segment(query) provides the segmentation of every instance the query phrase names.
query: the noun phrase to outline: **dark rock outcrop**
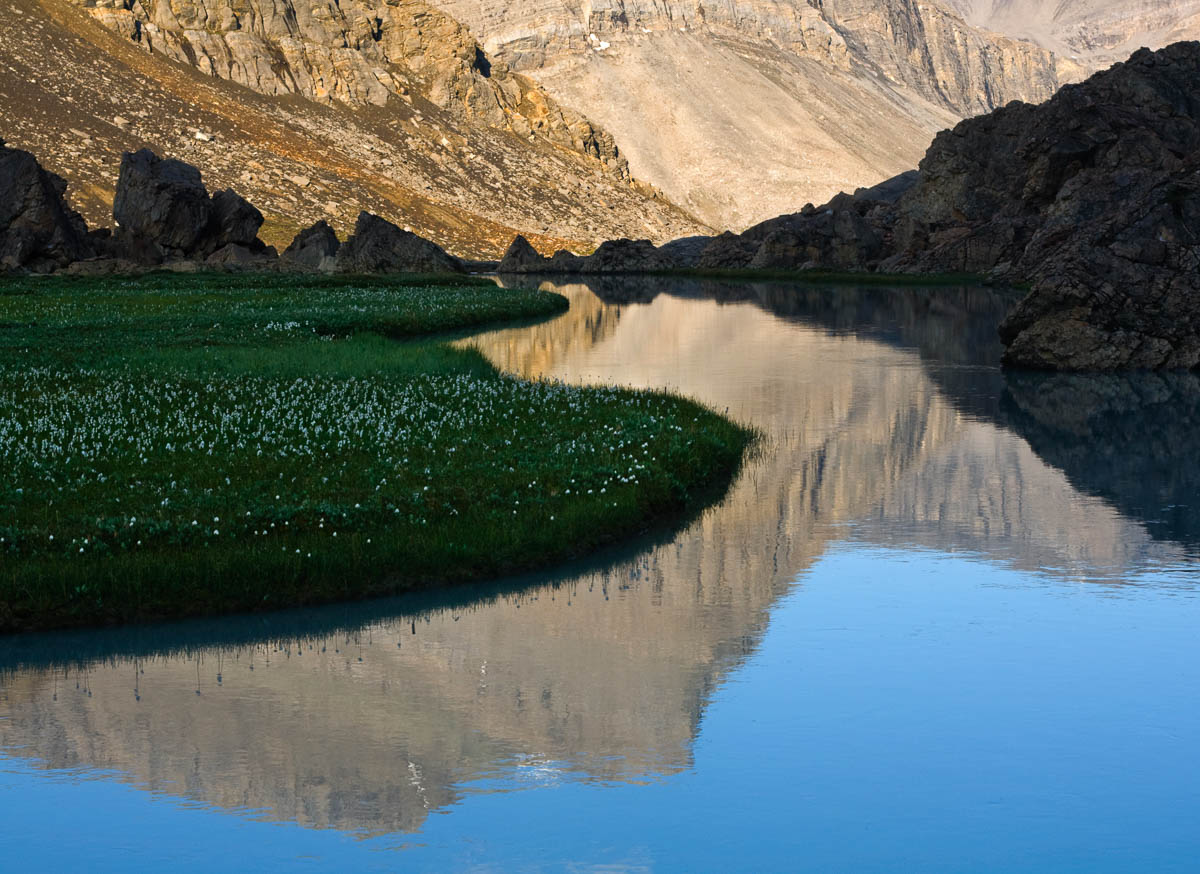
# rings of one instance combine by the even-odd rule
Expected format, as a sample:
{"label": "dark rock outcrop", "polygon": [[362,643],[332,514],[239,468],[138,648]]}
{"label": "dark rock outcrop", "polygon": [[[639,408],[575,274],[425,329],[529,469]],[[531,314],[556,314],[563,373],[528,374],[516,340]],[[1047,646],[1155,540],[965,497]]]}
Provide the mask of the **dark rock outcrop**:
{"label": "dark rock outcrop", "polygon": [[1182,163],[1200,147],[1200,43],[1181,43],[1157,52],[1142,50],[1127,61],[1078,85],[1067,86],[1041,106],[1015,103],[938,135],[921,163],[921,181],[897,203],[900,214],[925,226],[899,262],[923,271],[958,269],[986,270],[1001,266],[1024,278],[1035,278],[1040,265],[1083,226],[1130,211],[1151,189],[1182,169]]}
{"label": "dark rock outcrop", "polygon": [[338,251],[341,245],[333,228],[325,220],[321,220],[299,232],[280,257],[286,265],[309,270],[332,269]]}
{"label": "dark rock outcrop", "polygon": [[748,269],[785,270],[808,269],[873,270],[884,255],[885,236],[877,214],[886,201],[873,199],[875,189],[867,189],[856,195],[839,195],[823,207],[806,206],[801,212],[764,222],[739,235],[723,234],[713,239],[699,256],[699,267],[715,269]]}
{"label": "dark rock outcrop", "polygon": [[1181,43],[1156,52],[1146,50],[1079,85],[1067,86],[1043,106],[1012,105],[938,136],[921,165],[922,181],[896,205],[904,217],[919,227],[892,263],[921,271],[987,272],[1032,282],[1033,290],[1001,327],[1006,363],[1018,367],[1065,370],[1159,369],[1192,368],[1200,365],[1200,89],[1200,43]]}
{"label": "dark rock outcrop", "polygon": [[559,273],[576,273],[580,272],[581,264],[584,260],[584,256],[579,256],[567,250],[558,250],[553,255],[549,261],[548,268],[550,272]]}
{"label": "dark rock outcrop", "polygon": [[1041,262],[1026,254],[1035,281],[1033,289],[1001,326],[1001,336],[1007,346],[1004,363],[1017,367],[1064,370],[1193,369],[1200,366],[1200,157],[1198,153],[1179,171],[1135,197],[1123,200],[1119,212],[1080,222],[1065,240],[1051,244],[1042,231],[1029,249],[1050,248]]}
{"label": "dark rock outcrop", "polygon": [[543,258],[523,237],[518,236],[510,246],[498,269],[500,273],[604,274],[648,273],[679,268],[684,264],[677,258],[673,257],[666,248],[656,248],[651,241],[622,239],[604,242],[592,255],[579,256],[564,250],[557,251],[551,259]]}
{"label": "dark rock outcrop", "polygon": [[656,247],[648,240],[619,239],[605,242],[599,246],[593,254],[584,259],[579,272],[603,274],[608,273],[645,273],[672,269],[678,266],[676,262]]}
{"label": "dark rock outcrop", "polygon": [[230,270],[268,270],[277,266],[277,251],[272,247],[252,247],[231,242],[205,258],[204,265],[211,267],[218,267]]}
{"label": "dark rock outcrop", "polygon": [[673,240],[659,247],[659,251],[666,257],[670,259],[681,268],[688,269],[693,269],[699,266],[699,259],[713,238],[706,236],[690,236]]}
{"label": "dark rock outcrop", "polygon": [[464,271],[461,262],[433,243],[370,213],[362,212],[358,217],[354,233],[337,251],[336,268],[341,273],[460,273]]}
{"label": "dark rock outcrop", "polygon": [[720,270],[725,269],[746,269],[755,256],[762,241],[748,231],[744,234],[737,234],[727,230],[710,241],[702,251],[697,260],[697,266],[702,269]]}
{"label": "dark rock outcrop", "polygon": [[497,271],[503,273],[517,274],[547,272],[549,268],[549,259],[544,258],[527,240],[524,236],[518,235],[509,246],[502,258]]}
{"label": "dark rock outcrop", "polygon": [[[221,191],[210,198],[198,169],[181,161],[160,158],[148,149],[123,155],[113,208],[117,229],[111,244],[113,254],[143,263],[158,263],[177,260],[204,261],[231,247],[246,249],[246,255],[262,259],[269,258],[271,253],[256,237],[263,222],[263,214],[232,190]],[[231,260],[246,260],[230,251],[211,263],[225,263]]]}
{"label": "dark rock outcrop", "polygon": [[1031,283],[1034,289],[1002,327],[1006,363],[1019,367],[1074,370],[1196,368],[1200,363],[1200,43],[1190,41],[1155,52],[1146,50],[1081,84],[1066,87],[1043,106],[1014,103],[938,135],[917,172],[758,225],[741,234],[715,237],[700,256],[699,266],[709,268],[878,270],[923,273],[972,273]]}
{"label": "dark rock outcrop", "polygon": [[66,184],[63,179],[43,169],[33,155],[25,151],[8,148],[0,139],[0,270],[28,270],[34,272],[48,272],[93,255],[95,248],[82,218],[68,207],[64,199]]}
{"label": "dark rock outcrop", "polygon": [[231,245],[254,247],[258,232],[265,219],[259,210],[231,189],[227,189],[212,195],[212,218],[215,234],[214,244],[218,249]]}

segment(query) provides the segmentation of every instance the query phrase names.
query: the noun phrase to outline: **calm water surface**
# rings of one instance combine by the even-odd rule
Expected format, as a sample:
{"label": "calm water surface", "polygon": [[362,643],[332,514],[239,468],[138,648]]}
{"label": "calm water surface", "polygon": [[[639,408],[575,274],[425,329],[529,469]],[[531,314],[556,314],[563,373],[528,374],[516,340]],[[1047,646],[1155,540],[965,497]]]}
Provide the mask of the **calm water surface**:
{"label": "calm water surface", "polygon": [[985,289],[863,289],[626,280],[562,286],[572,310],[545,324],[485,334],[471,341],[502,369],[528,376],[673,389],[759,427],[765,440],[726,495],[680,528],[558,573],[483,588],[301,612],[105,632],[0,639],[0,865],[6,870],[427,870],[1196,871],[1200,842],[1200,382],[1194,376],[1078,377],[1001,374],[994,328],[1012,299]]}

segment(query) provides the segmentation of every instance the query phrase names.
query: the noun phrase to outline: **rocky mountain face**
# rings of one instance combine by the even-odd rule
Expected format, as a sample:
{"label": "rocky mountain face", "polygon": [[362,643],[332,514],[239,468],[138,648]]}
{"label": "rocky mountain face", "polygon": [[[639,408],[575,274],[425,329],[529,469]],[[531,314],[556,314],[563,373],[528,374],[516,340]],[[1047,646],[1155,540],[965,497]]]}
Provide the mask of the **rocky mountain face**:
{"label": "rocky mountain face", "polygon": [[1200,43],[1179,43],[1158,52],[1140,51],[1127,62],[1063,90],[1044,106],[1013,105],[939,136],[921,166],[921,182],[899,202],[900,225],[910,248],[897,259],[926,268],[992,269],[1033,281],[1034,289],[1002,326],[1008,364],[1058,369],[1193,368],[1200,365],[1200,91]]}
{"label": "rocky mountain face", "polygon": [[82,8],[73,0],[6,0],[0,36],[0,135],[68,182],[70,202],[94,228],[110,225],[121,153],[147,148],[199,168],[211,191],[233,188],[263,212],[263,241],[284,248],[299,230],[324,219],[345,239],[362,211],[378,215],[466,257],[497,257],[518,231],[546,250],[562,244],[587,249],[610,237],[643,236],[661,241],[703,230],[702,225],[649,187],[632,181],[610,138],[580,116],[562,107],[531,81],[486,60],[461,27],[439,12],[404,2],[356,12],[346,0],[317,10],[281,3],[196,4],[149,2]]}
{"label": "rocky mountain face", "polygon": [[1159,47],[1200,35],[1200,0],[1059,0],[1051,4],[1036,0],[948,0],[948,4],[972,24],[1032,42],[1055,51],[1060,60],[1060,73],[1071,75],[1072,68],[1090,72],[1124,59],[1141,47]]}
{"label": "rocky mountain face", "polygon": [[978,29],[937,3],[908,0],[724,0],[720,2],[623,0],[582,4],[523,0],[433,0],[440,7],[468,25],[490,55],[530,75],[562,101],[579,108],[614,134],[635,173],[714,227],[740,229],[774,215],[890,176],[916,164],[935,131],[1015,99],[1041,101],[1059,85],[1055,58],[1043,47]]}
{"label": "rocky mountain face", "polygon": [[526,78],[488,60],[464,26],[420,0],[395,0],[381,7],[358,0],[305,3],[282,0],[245,4],[223,0],[70,0],[144,49],[269,95],[295,94],[325,103],[386,106],[391,98],[416,93],[456,116],[528,136],[535,134],[557,144],[598,158],[620,176],[627,177],[627,168],[611,137],[577,113],[560,106]]}

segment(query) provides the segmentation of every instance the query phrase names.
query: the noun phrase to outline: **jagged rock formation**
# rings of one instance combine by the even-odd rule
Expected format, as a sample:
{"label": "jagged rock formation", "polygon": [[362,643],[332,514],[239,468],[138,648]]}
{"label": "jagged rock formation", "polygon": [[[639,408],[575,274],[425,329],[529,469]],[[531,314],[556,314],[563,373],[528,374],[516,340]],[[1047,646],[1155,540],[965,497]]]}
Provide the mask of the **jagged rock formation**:
{"label": "jagged rock formation", "polygon": [[0,271],[25,269],[36,272],[47,272],[91,255],[93,248],[83,219],[66,205],[64,198],[67,185],[62,178],[46,172],[30,152],[9,148],[0,138]]}
{"label": "jagged rock formation", "polygon": [[498,271],[502,273],[535,273],[544,267],[546,261],[528,241],[522,236],[518,235],[513,241],[505,252],[498,267]]}
{"label": "jagged rock formation", "polygon": [[1003,325],[1007,362],[1015,366],[1062,369],[1189,368],[1200,365],[1200,92],[1200,43],[1182,43],[1154,53],[1147,50],[1078,86],[1069,86],[1043,107],[1015,106],[964,124],[935,142],[922,166],[922,183],[900,203],[904,215],[932,229],[916,262],[923,267],[981,270],[996,267],[1034,282],[1034,290]]}
{"label": "jagged rock formation", "polygon": [[[377,214],[470,258],[496,258],[518,231],[546,252],[564,246],[588,250],[609,237],[645,236],[659,241],[703,230],[703,226],[645,186],[627,181],[615,165],[550,137],[552,101],[531,85],[504,125],[494,126],[464,103],[442,107],[426,96],[433,68],[417,75],[410,66],[388,66],[389,76],[410,76],[407,93],[393,93],[385,107],[299,93],[266,96],[235,83],[238,67],[215,77],[109,28],[71,0],[6,0],[0,39],[0,116],[8,143],[33,152],[47,169],[68,180],[71,203],[94,227],[109,224],[121,153],[146,148],[199,167],[210,189],[234,188],[259,208],[266,219],[259,236],[282,250],[301,229],[323,219],[345,238],[361,210]],[[238,6],[239,31],[219,31],[231,45],[253,36],[265,6]],[[486,58],[478,58],[468,77],[480,89],[518,88],[494,66],[485,77]],[[429,19],[423,19],[421,40],[435,42]],[[199,30],[220,30],[216,18]]]}
{"label": "jagged rock formation", "polygon": [[1114,211],[1084,222],[1064,240],[1051,235],[1065,232],[1051,224],[1041,230],[1025,254],[1026,263],[1045,252],[1045,260],[1031,265],[1035,286],[1001,327],[1001,336],[1008,345],[1004,361],[1011,366],[1068,370],[1159,369],[1191,369],[1200,366],[1200,156],[1194,153],[1180,170],[1151,183],[1149,190],[1130,190]]}
{"label": "jagged rock formation", "polygon": [[214,264],[251,261],[267,251],[257,235],[264,218],[256,208],[231,189],[218,192],[210,198],[199,170],[181,161],[160,158],[148,149],[123,155],[112,213],[118,227],[113,239],[114,253],[131,260],[153,263],[169,260],[203,260],[214,257]]}
{"label": "jagged rock formation", "polygon": [[651,241],[622,239],[606,241],[589,256],[578,256],[566,251],[559,251],[551,258],[543,258],[522,239],[517,238],[498,267],[499,273],[522,274],[616,274],[649,273],[674,269],[682,266],[679,258],[670,251],[656,247]]}
{"label": "jagged rock formation", "polygon": [[738,228],[889,176],[915,164],[933,133],[967,115],[988,111],[1013,99],[1045,100],[1058,84],[1055,60],[1044,48],[974,28],[936,2],[917,3],[906,0],[828,0],[824,2],[631,0],[579,5],[489,0],[434,0],[481,38],[488,54],[530,74],[560,100],[581,109],[615,135],[636,177],[650,181],[715,228]]}
{"label": "jagged rock formation", "polygon": [[343,273],[459,273],[464,271],[461,262],[433,243],[398,227],[382,218],[365,212],[360,214],[353,235],[337,250],[336,269]]}
{"label": "jagged rock formation", "polygon": [[[89,233],[83,218],[67,209],[62,197],[65,187],[63,180],[44,171],[30,153],[6,148],[0,140],[0,196],[6,196],[7,209],[0,208],[0,270],[48,271],[59,269],[81,274],[132,272],[167,263],[173,269],[197,270],[201,264],[211,268],[272,270],[280,266],[275,248],[266,246],[256,237],[264,217],[255,207],[230,188],[209,196],[198,169],[177,159],[162,159],[147,149],[123,155],[113,208],[116,230]],[[348,273],[462,273],[464,264],[433,243],[365,211],[359,215],[354,234],[343,246],[328,223],[320,222],[298,234],[284,254],[283,266],[301,270],[337,270]]]}

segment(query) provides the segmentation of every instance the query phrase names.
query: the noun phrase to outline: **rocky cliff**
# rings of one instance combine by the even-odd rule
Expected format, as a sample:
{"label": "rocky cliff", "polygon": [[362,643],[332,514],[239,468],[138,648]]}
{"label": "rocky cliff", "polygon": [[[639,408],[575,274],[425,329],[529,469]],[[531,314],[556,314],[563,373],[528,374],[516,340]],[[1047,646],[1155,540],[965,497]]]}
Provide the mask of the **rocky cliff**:
{"label": "rocky cliff", "polygon": [[1033,42],[1056,52],[1059,57],[1060,73],[1075,76],[1075,71],[1090,72],[1124,59],[1141,47],[1159,47],[1200,35],[1200,0],[1060,0],[1052,4],[1037,0],[948,0],[948,4],[972,24]]}
{"label": "rocky cliff", "polygon": [[[609,139],[530,82],[472,53],[463,29],[433,9],[422,19],[411,4],[385,5],[387,23],[358,50],[349,2],[331,5],[340,17],[301,28],[304,12],[258,3],[232,4],[223,19],[217,7],[150,2],[86,9],[69,0],[6,0],[0,36],[0,137],[34,154],[48,170],[68,180],[71,203],[93,227],[109,225],[120,154],[145,148],[198,167],[211,190],[234,188],[264,213],[263,241],[283,248],[300,228],[325,220],[345,238],[361,211],[372,212],[469,257],[497,257],[516,232],[526,233],[542,248],[568,244],[588,248],[609,237],[636,235],[663,241],[703,227],[648,187],[630,181]],[[405,32],[425,49],[424,56],[401,38]],[[414,15],[412,28],[401,26],[401,13]],[[295,30],[295,37],[278,36],[278,26]],[[384,80],[390,96],[380,105]],[[169,14],[180,26],[164,26]]]}
{"label": "rocky cliff", "polygon": [[434,0],[441,8],[468,24],[490,54],[529,74],[564,102],[579,108],[614,134],[637,177],[655,183],[672,199],[717,228],[738,228],[892,175],[915,164],[935,131],[1015,99],[1042,101],[1058,84],[1055,59],[1042,47],[976,29],[938,4],[897,0],[825,0],[819,3],[747,0],[721,2],[621,0],[588,4],[485,0]]}
{"label": "rocky cliff", "polygon": [[313,3],[273,0],[244,3],[214,0],[73,0],[97,19],[145,49],[269,95],[293,94],[326,103],[384,106],[392,99],[419,95],[454,115],[528,136],[535,135],[599,159],[619,175],[627,177],[627,169],[610,135],[596,129],[586,118],[557,104],[527,78],[510,73],[503,64],[492,64],[463,25],[420,0],[393,0],[381,6],[358,0],[329,0]]}
{"label": "rocky cliff", "polygon": [[1200,43],[1180,43],[1157,52],[1142,50],[1125,63],[1063,90],[1043,106],[1014,105],[940,135],[921,164],[922,180],[900,202],[895,226],[912,238],[896,263],[913,263],[924,269],[992,270],[1034,282],[1034,289],[1002,326],[1007,362],[1015,366],[1076,370],[1128,368],[1193,368],[1200,365],[1200,91]]}

